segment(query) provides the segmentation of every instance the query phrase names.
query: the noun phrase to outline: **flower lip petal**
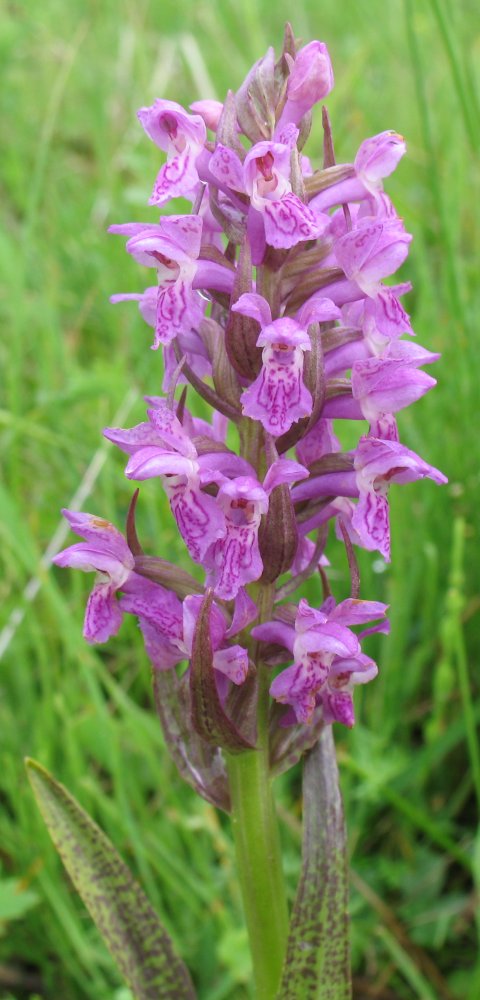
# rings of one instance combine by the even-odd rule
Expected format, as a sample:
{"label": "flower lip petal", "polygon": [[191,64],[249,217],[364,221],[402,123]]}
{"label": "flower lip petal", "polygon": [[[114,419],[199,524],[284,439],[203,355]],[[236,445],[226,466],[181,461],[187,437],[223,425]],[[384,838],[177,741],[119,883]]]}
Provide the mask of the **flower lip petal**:
{"label": "flower lip petal", "polygon": [[96,584],[91,593],[88,600],[85,614],[83,635],[88,643],[104,643],[119,631],[122,621],[122,613],[116,600],[114,588],[109,584]]}
{"label": "flower lip petal", "polygon": [[239,645],[232,645],[220,650],[215,651],[213,657],[213,663],[214,669],[218,670],[236,685],[242,684],[246,679],[248,672],[248,654],[246,650]]}

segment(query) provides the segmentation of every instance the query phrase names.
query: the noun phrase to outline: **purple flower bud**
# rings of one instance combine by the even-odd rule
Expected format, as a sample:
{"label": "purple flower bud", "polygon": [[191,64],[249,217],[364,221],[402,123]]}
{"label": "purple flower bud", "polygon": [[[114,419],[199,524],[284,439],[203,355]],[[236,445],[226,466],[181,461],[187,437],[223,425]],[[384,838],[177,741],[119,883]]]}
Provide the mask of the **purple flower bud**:
{"label": "purple flower bud", "polygon": [[325,43],[318,41],[312,41],[301,49],[294,60],[287,54],[287,58],[290,68],[290,73],[287,83],[287,100],[277,127],[276,134],[288,121],[298,125],[302,117],[319,101],[323,100],[333,88],[334,82],[333,71],[327,47]]}
{"label": "purple flower bud", "polygon": [[[361,201],[371,195],[375,200],[376,210],[388,214],[396,214],[391,202],[383,193],[382,179],[391,174],[406,151],[406,147],[403,137],[392,131],[385,131],[364,141],[359,148],[349,175],[338,180],[313,197],[310,204],[313,209],[323,212],[335,205]],[[349,172],[347,163],[343,168],[344,172]],[[371,207],[366,214],[373,214]]]}
{"label": "purple flower bud", "polygon": [[206,126],[216,133],[218,125],[224,106],[220,101],[212,99],[206,99],[194,102],[190,104],[190,108],[196,115],[200,115]]}

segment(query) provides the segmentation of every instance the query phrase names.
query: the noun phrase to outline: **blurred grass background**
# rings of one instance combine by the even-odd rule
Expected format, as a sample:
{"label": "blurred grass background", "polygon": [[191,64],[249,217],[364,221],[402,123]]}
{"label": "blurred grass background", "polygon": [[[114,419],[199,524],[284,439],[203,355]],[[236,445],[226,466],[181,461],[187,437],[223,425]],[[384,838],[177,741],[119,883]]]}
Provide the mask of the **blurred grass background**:
{"label": "blurred grass background", "polygon": [[[387,569],[373,553],[362,558],[362,596],[392,603],[392,635],[371,645],[381,665],[380,678],[357,698],[359,723],[352,733],[336,730],[352,855],[352,935],[356,999],[478,1000],[480,990],[478,886],[480,882],[478,696],[480,553],[478,498],[480,486],[478,228],[480,117],[475,69],[480,65],[480,30],[476,3],[441,0],[354,0],[314,2],[123,0],[4,2],[0,32],[4,147],[0,171],[5,222],[0,232],[2,368],[0,530],[3,566],[0,593],[0,993],[3,1000],[129,1000],[112,962],[55,856],[24,778],[22,758],[31,754],[54,772],[96,818],[138,875],[191,967],[202,999],[239,1000],[250,997],[248,955],[227,821],[182,785],[165,752],[152,705],[148,667],[133,620],[106,648],[88,648],[81,637],[84,602],[92,579],[46,568],[45,552],[59,523],[59,507],[72,504],[122,524],[131,489],[122,476],[123,458],[101,440],[103,425],[143,420],[142,393],[160,391],[160,358],[149,351],[150,333],[133,306],[110,307],[111,292],[142,289],[143,276],[105,229],[112,222],[156,219],[146,203],[160,157],[135,120],[135,109],[161,95],[186,105],[199,97],[223,97],[271,43],[279,48],[286,18],[305,41],[317,37],[329,43],[337,84],[328,101],[339,161],[352,159],[362,139],[390,127],[406,135],[409,154],[386,186],[414,239],[405,273],[415,284],[408,303],[420,343],[443,354],[435,369],[439,387],[400,418],[403,441],[450,477],[443,490],[428,482],[392,490],[393,562]],[[138,526],[151,551],[178,561],[184,558],[157,482],[143,486]],[[293,891],[298,871],[301,778],[295,771],[278,783],[287,873]],[[343,563],[332,576],[338,599],[346,595],[348,584]],[[321,155],[319,117],[308,150],[313,157]]]}

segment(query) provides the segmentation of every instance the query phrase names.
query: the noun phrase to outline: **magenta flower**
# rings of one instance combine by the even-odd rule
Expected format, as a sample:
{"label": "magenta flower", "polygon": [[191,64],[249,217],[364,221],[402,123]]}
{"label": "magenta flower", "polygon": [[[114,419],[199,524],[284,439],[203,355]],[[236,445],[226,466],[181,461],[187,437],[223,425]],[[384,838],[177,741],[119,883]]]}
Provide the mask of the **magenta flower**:
{"label": "magenta flower", "polygon": [[[370,421],[385,413],[395,413],[419,399],[436,384],[436,380],[426,373],[417,369],[415,362],[405,363],[400,355],[398,359],[390,357],[369,358],[363,361],[355,361],[352,366],[352,390],[353,398],[358,401],[363,417]],[[422,359],[419,364],[425,363]]]}
{"label": "magenta flower", "polygon": [[[179,334],[186,333],[201,322],[205,305],[197,291],[193,291],[193,281],[197,271],[202,231],[202,220],[197,216],[174,216],[161,220],[159,225],[131,224],[110,226],[109,232],[128,234],[126,249],[141,264],[156,268],[158,279],[158,288],[155,315],[155,335],[153,349],[157,349],[162,344],[167,345]],[[142,307],[149,309],[148,315],[151,319],[151,296]],[[112,301],[118,302],[132,295],[116,295]]]}
{"label": "magenta flower", "polygon": [[390,558],[390,532],[387,494],[390,483],[408,483],[427,477],[439,484],[447,483],[447,478],[437,469],[424,462],[419,456],[395,440],[384,440],[368,436],[361,438],[356,450],[354,461],[359,497],[359,501],[352,519],[352,526],[362,540],[363,547],[370,550],[378,549],[388,562]]}
{"label": "magenta flower", "polygon": [[[156,268],[158,279],[158,288],[155,321],[155,337],[153,349],[157,349],[161,344],[169,345],[175,337],[189,334],[202,321],[206,302],[195,289],[200,288],[212,288],[229,293],[233,285],[233,272],[220,264],[199,259],[202,235],[202,220],[199,215],[182,216],[172,216],[162,219],[159,224],[130,223],[110,226],[109,232],[128,235],[126,249],[142,265]],[[152,301],[150,295],[142,303],[144,317],[150,322]],[[116,302],[132,298],[132,293],[114,296],[112,301]]]}
{"label": "magenta flower", "polygon": [[307,470],[297,462],[287,459],[278,459],[270,466],[262,485],[252,476],[240,476],[222,484],[218,492],[217,501],[225,517],[225,532],[212,546],[205,556],[205,564],[209,570],[207,585],[213,587],[216,594],[224,599],[235,598],[242,587],[251,582],[259,579],[263,571],[263,562],[259,551],[258,534],[262,514],[266,514],[269,506],[269,494],[280,484],[288,485],[307,476]]}
{"label": "magenta flower", "polygon": [[[248,593],[252,583],[273,602],[272,620],[252,632],[293,655],[293,662],[273,680],[271,695],[291,708],[286,720],[353,723],[352,687],[374,676],[377,667],[363,653],[352,628],[376,616],[384,621],[384,605],[328,599],[317,612],[302,600],[298,609],[282,603],[308,576],[320,570],[325,589],[329,564],[324,552],[328,524],[346,544],[355,595],[359,586],[348,541],[389,558],[388,485],[428,477],[441,484],[446,477],[400,443],[395,414],[424,395],[436,382],[421,369],[438,357],[417,344],[402,299],[411,284],[385,284],[407,258],[411,237],[382,186],[405,154],[405,141],[394,131],[383,131],[362,141],[353,163],[334,165],[330,128],[324,115],[325,168],[304,154],[312,109],[329,94],[334,82],[328,48],[316,40],[298,50],[289,25],[278,61],[272,48],[255,64],[238,90],[228,92],[224,102],[200,99],[187,110],[172,101],[158,100],[138,113],[149,138],[166,154],[150,203],[163,206],[179,195],[195,205],[186,215],[163,215],[159,221],[111,226],[127,237],[126,249],[138,263],[154,269],[157,281],[141,292],[115,295],[111,301],[136,300],[143,318],[154,330],[154,348],[163,347],[163,388],[167,398],[147,396],[148,418],[131,428],[107,428],[104,435],[127,453],[126,478],[138,481],[159,477],[189,554],[204,572],[198,583],[179,569],[171,591],[162,584],[174,580],[167,562],[132,554],[117,529],[87,515],[70,515],[87,540],[57,556],[58,563],[92,568],[99,574],[87,610],[85,631],[91,642],[115,633],[123,612],[137,613],[149,657],[160,671],[189,658],[204,585],[213,589],[210,633],[223,717],[218,712],[213,726],[224,746],[242,747],[225,695],[229,683],[242,684],[248,672],[247,632],[264,607],[263,599],[256,605]],[[189,411],[192,388],[217,412],[194,418]],[[136,553],[133,504],[128,520],[128,537]],[[334,433],[333,419],[352,422],[345,432]],[[370,431],[359,440],[358,422],[367,420]],[[198,736],[204,740],[210,731],[199,724]]]}
{"label": "magenta flower", "polygon": [[316,321],[326,322],[340,317],[340,311],[331,300],[324,298],[311,299],[297,314],[296,319],[285,317],[272,321],[270,308],[265,299],[255,293],[244,293],[231,309],[257,320],[262,327],[256,345],[264,348],[262,355],[262,368],[258,377],[242,395],[242,409],[245,415],[261,421],[266,431],[274,436],[278,436],[286,432],[294,422],[311,413],[313,402],[311,394],[304,384],[303,377],[304,352],[312,349],[307,329],[309,324]]}
{"label": "magenta flower", "polygon": [[180,105],[173,101],[157,99],[152,106],[141,108],[138,112],[138,117],[149,138],[161,149],[167,153],[167,161],[158,174],[149,203],[155,205],[164,205],[173,198],[181,196],[193,201],[199,180],[196,164],[197,159],[204,147],[206,139],[206,130],[204,120],[199,114],[189,115]]}
{"label": "magenta flower", "polygon": [[223,599],[230,599],[235,597],[240,588],[261,577],[263,566],[258,544],[258,533],[261,517],[268,510],[268,495],[257,480],[250,476],[243,476],[221,484],[216,501],[223,514],[225,527],[223,532],[211,546],[205,557],[205,563],[208,569],[207,586],[212,586],[216,594]]}
{"label": "magenta flower", "polygon": [[275,700],[291,706],[298,722],[307,723],[311,721],[316,706],[322,703],[325,722],[338,721],[350,726],[354,723],[352,692],[353,685],[371,680],[377,673],[376,664],[362,653],[358,638],[347,626],[362,624],[385,616],[387,607],[379,602],[347,600],[336,606],[334,601],[327,601],[318,612],[302,599],[299,604],[294,627],[278,620],[255,627],[252,632],[255,638],[285,647],[293,656],[294,664],[280,673],[271,684],[270,693]]}
{"label": "magenta flower", "polygon": [[364,141],[359,148],[350,172],[345,164],[347,176],[326,188],[311,200],[310,205],[314,210],[323,212],[335,205],[361,201],[371,196],[377,201],[381,201],[383,194],[382,180],[393,172],[406,151],[406,145],[403,137],[392,131],[385,131]]}
{"label": "magenta flower", "polygon": [[319,41],[312,41],[302,48],[297,54],[295,60],[287,54],[286,58],[289,64],[290,72],[287,82],[286,102],[276,129],[277,135],[286,123],[299,124],[303,116],[318,102],[325,99],[332,89],[334,84],[333,69],[326,44]]}
{"label": "magenta flower", "polygon": [[[95,583],[87,603],[84,624],[84,637],[90,643],[103,643],[118,632],[124,612],[137,615],[144,639],[146,651],[154,667],[161,670],[171,668],[185,657],[182,646],[182,605],[174,593],[134,572],[134,558],[123,536],[111,523],[94,515],[63,510],[74,532],[86,539],[85,543],[74,544],[56,555],[52,561],[62,567],[67,566],[97,573]],[[122,592],[118,600],[115,594]]]}
{"label": "magenta flower", "polygon": [[83,634],[88,643],[103,643],[118,632],[122,621],[122,615],[115,596],[117,591],[122,589],[134,569],[134,558],[124,538],[112,524],[102,518],[86,513],[78,513],[65,509],[61,510],[74,532],[84,538],[86,542],[74,544],[53,557],[53,562],[57,565],[64,567],[68,566],[97,574],[94,586],[87,603]]}
{"label": "magenta flower", "polygon": [[290,248],[302,241],[315,239],[321,235],[329,221],[316,215],[292,191],[290,180],[292,143],[271,142],[265,141],[256,144],[246,156],[244,166],[244,178],[245,188],[251,202],[251,228],[253,233],[260,220],[263,224],[266,243],[275,248]]}
{"label": "magenta flower", "polygon": [[150,421],[131,429],[107,428],[104,432],[105,436],[131,455],[125,471],[128,478],[140,481],[160,476],[173,513],[183,539],[193,560],[198,562],[202,560],[208,547],[224,531],[224,519],[215,499],[202,491],[200,482],[210,482],[213,474],[207,470],[202,476],[196,448],[179,421],[163,400],[159,400],[158,405],[149,411]]}
{"label": "magenta flower", "polygon": [[368,218],[360,220],[356,228],[335,242],[334,251],[337,263],[343,270],[348,279],[356,282],[361,290],[368,296],[375,297],[380,287],[381,280],[395,272],[406,259],[412,236],[405,231],[402,220],[397,218],[373,222]]}

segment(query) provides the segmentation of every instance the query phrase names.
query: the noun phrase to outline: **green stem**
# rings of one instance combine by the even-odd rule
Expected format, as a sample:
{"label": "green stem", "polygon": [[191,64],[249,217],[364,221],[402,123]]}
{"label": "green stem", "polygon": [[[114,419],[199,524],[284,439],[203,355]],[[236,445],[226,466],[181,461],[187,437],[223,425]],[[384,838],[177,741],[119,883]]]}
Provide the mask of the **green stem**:
{"label": "green stem", "polygon": [[[258,662],[258,644],[247,634],[244,639],[252,661],[257,664],[258,689],[256,750],[234,755],[226,754],[232,809],[232,821],[238,873],[251,951],[257,1000],[274,1000],[280,985],[284,961],[289,923],[279,834],[272,792],[269,759],[269,699],[270,671]],[[239,427],[241,455],[249,461],[255,469],[258,480],[262,482],[266,469],[266,461],[263,430],[259,422],[244,418]],[[275,591],[273,586],[259,581],[248,586],[248,591],[257,604],[259,623],[270,620],[273,609]]]}
{"label": "green stem", "polygon": [[272,793],[268,756],[268,688],[270,680],[267,669],[259,667],[258,730],[258,750],[228,757],[228,766],[232,807],[232,819],[238,871],[252,956],[257,1000],[273,1000],[279,987],[285,952],[288,927],[288,915],[282,866],[279,835]]}

